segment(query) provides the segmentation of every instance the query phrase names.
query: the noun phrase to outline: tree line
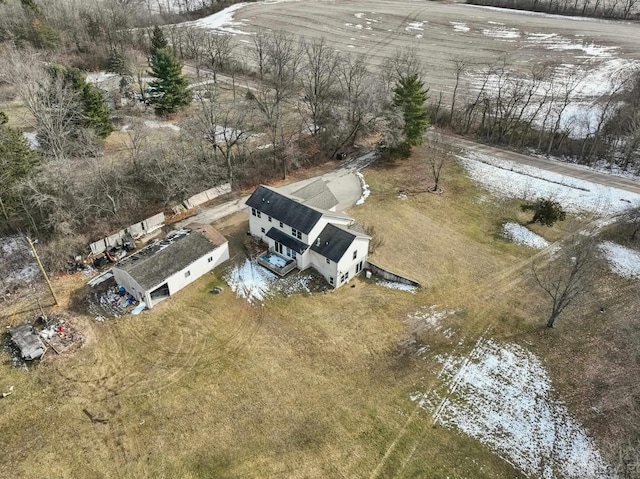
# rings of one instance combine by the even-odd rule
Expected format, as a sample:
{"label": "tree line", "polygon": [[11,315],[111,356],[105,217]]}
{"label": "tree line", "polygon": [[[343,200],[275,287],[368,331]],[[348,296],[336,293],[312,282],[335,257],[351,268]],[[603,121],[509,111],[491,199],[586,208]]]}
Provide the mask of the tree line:
{"label": "tree line", "polygon": [[[158,115],[179,115],[181,131],[168,141],[152,141],[143,119],[131,121],[118,155],[104,152],[104,139],[122,124],[118,117],[124,112],[140,117],[140,107],[110,113],[99,90],[87,82],[80,68],[61,63],[46,63],[42,50],[4,45],[1,58],[6,66],[0,74],[0,82],[16,94],[29,112],[29,122],[37,134],[35,151],[16,129],[3,124],[7,147],[22,158],[2,173],[10,178],[0,194],[2,202],[1,230],[29,231],[51,247],[52,268],[60,268],[70,253],[81,250],[89,240],[106,234],[206,188],[227,181],[236,187],[252,185],[275,176],[286,176],[290,169],[326,160],[370,133],[385,131],[382,143],[392,150],[402,143],[417,144],[427,124],[424,108],[426,92],[418,75],[403,67],[401,58],[396,59],[393,76],[383,81],[381,73],[370,68],[364,58],[342,54],[329,47],[324,40],[309,41],[284,34],[261,32],[255,36],[249,50],[234,53],[225,37],[192,30],[156,27],[145,30],[147,37],[136,61],[113,50],[107,56],[107,69],[120,72],[124,91],[140,88]],[[189,86],[182,70],[182,61],[193,63],[196,77]],[[415,121],[412,132],[404,127]],[[141,76],[151,76],[148,86]],[[179,113],[188,108],[189,116]]]}
{"label": "tree line", "polygon": [[637,172],[640,168],[640,119],[638,107],[640,103],[640,71],[636,68],[612,76],[606,86],[609,92],[595,101],[582,99],[580,90],[588,77],[578,69],[568,70],[553,64],[534,65],[526,71],[517,71],[503,59],[493,65],[477,66],[466,58],[453,58],[450,69],[454,86],[450,101],[446,105],[442,97],[433,98],[429,107],[434,123],[448,127],[460,134],[474,136],[484,141],[518,149],[531,149],[541,154],[557,156],[582,164]]}
{"label": "tree line", "polygon": [[639,0],[466,0],[466,3],[470,4],[548,13],[552,14],[626,20],[635,19],[640,19]]}

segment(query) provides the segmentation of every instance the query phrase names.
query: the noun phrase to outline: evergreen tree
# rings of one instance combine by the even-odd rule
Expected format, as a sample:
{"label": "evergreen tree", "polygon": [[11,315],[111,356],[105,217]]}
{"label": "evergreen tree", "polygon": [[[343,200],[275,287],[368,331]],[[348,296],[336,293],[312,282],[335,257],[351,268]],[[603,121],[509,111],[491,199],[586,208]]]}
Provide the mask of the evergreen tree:
{"label": "evergreen tree", "polygon": [[13,213],[17,197],[17,187],[21,180],[29,176],[39,163],[40,159],[38,155],[29,145],[22,134],[20,130],[8,126],[8,119],[4,113],[0,111],[0,186],[0,213],[3,220],[9,221]]}
{"label": "evergreen tree", "polygon": [[168,48],[168,43],[165,37],[161,28],[156,25],[152,31],[150,52],[152,57],[156,56],[159,51]]}
{"label": "evergreen tree", "polygon": [[85,83],[82,89],[82,98],[86,125],[93,129],[100,138],[105,139],[113,130],[109,118],[109,111],[101,90],[89,83]]}
{"label": "evergreen tree", "polygon": [[393,105],[398,108],[402,113],[404,121],[404,131],[405,141],[408,147],[421,144],[423,135],[429,125],[427,112],[424,105],[427,99],[427,90],[424,89],[424,85],[416,73],[409,76],[401,78],[396,85],[394,92]]}
{"label": "evergreen tree", "polygon": [[111,133],[112,129],[109,118],[109,111],[103,96],[101,90],[86,81],[85,75],[77,68],[66,67],[62,65],[51,65],[50,70],[53,77],[58,76],[62,78],[66,86],[78,92],[82,103],[82,116],[83,120],[81,126],[87,127],[93,130],[100,138],[104,139]]}
{"label": "evergreen tree", "polygon": [[566,213],[559,202],[549,199],[539,199],[533,202],[522,204],[520,209],[523,211],[533,211],[534,213],[533,219],[530,222],[530,224],[537,223],[550,227],[558,221],[564,221],[566,217]]}
{"label": "evergreen tree", "polygon": [[165,49],[160,49],[152,59],[152,71],[149,73],[157,79],[149,84],[153,91],[149,101],[154,107],[157,113],[162,114],[173,113],[180,109],[189,105],[192,99],[191,93],[188,89],[188,81],[182,74],[182,66],[173,56],[170,52]]}
{"label": "evergreen tree", "polygon": [[129,75],[130,74],[126,60],[123,54],[117,48],[112,48],[109,54],[108,59],[108,66],[107,71],[110,72],[115,73],[121,76]]}

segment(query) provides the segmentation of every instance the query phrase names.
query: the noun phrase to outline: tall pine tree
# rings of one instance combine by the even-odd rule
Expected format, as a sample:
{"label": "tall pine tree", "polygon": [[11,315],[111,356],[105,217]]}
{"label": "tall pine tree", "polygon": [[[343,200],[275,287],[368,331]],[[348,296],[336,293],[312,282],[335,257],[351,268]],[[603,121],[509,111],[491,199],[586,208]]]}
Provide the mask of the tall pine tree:
{"label": "tall pine tree", "polygon": [[101,90],[86,81],[85,75],[77,68],[63,66],[54,64],[50,66],[50,73],[53,77],[62,78],[65,86],[78,92],[82,103],[82,112],[83,124],[78,126],[88,127],[93,130],[100,138],[104,139],[112,132],[112,128],[109,117],[109,111]]}
{"label": "tall pine tree", "polygon": [[167,49],[159,49],[152,59],[152,69],[150,74],[157,79],[150,83],[150,86],[153,91],[149,101],[153,105],[156,112],[161,115],[173,113],[180,109],[189,105],[192,99],[191,93],[188,89],[188,81],[182,74],[182,66]]}
{"label": "tall pine tree", "polygon": [[414,74],[400,79],[396,85],[394,92],[393,103],[395,107],[399,108],[402,113],[404,121],[404,134],[406,143],[409,147],[421,144],[423,136],[429,124],[425,103],[427,99],[427,90],[425,90],[423,82],[419,79],[418,75]]}
{"label": "tall pine tree", "polygon": [[151,36],[151,43],[150,52],[152,57],[156,55],[159,51],[168,48],[168,43],[165,37],[161,28],[156,25],[153,30]]}
{"label": "tall pine tree", "polygon": [[37,153],[31,149],[20,130],[10,127],[6,116],[2,111],[0,114],[0,211],[2,223],[11,221],[14,214],[18,195],[17,189],[21,180],[27,178],[39,164],[40,159]]}

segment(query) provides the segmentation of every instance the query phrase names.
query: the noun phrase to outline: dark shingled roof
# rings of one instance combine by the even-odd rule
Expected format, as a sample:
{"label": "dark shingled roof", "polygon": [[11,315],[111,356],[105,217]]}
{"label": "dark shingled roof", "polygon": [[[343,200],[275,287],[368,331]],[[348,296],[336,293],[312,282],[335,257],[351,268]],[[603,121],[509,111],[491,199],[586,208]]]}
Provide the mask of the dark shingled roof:
{"label": "dark shingled roof", "polygon": [[273,227],[267,232],[266,236],[288,247],[301,254],[305,252],[310,246],[292,237]]}
{"label": "dark shingled roof", "polygon": [[311,246],[311,250],[316,252],[323,256],[335,262],[339,261],[357,236],[343,229],[337,227],[331,224],[327,224],[318,237],[318,238]]}
{"label": "dark shingled roof", "polygon": [[322,213],[293,199],[276,192],[261,184],[249,198],[246,203],[249,207],[253,208],[306,234],[308,234],[322,216]]}
{"label": "dark shingled roof", "polygon": [[174,274],[184,269],[198,259],[213,251],[217,246],[213,244],[200,232],[182,229],[168,235],[162,240],[146,247],[133,255],[126,258],[114,267],[128,272],[135,281],[146,290],[158,285]]}
{"label": "dark shingled roof", "polygon": [[317,208],[328,210],[338,205],[338,201],[327,185],[325,180],[319,179],[293,192],[291,195],[301,199],[304,204]]}

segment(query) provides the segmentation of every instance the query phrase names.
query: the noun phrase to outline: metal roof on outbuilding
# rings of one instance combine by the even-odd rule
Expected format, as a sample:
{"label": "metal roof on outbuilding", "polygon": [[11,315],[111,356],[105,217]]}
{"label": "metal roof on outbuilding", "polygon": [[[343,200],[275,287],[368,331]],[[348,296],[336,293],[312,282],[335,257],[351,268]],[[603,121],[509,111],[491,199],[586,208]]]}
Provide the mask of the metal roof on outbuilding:
{"label": "metal roof on outbuilding", "polygon": [[246,203],[249,207],[253,208],[306,234],[315,226],[322,216],[321,212],[317,210],[279,193],[261,184],[249,198]]}

